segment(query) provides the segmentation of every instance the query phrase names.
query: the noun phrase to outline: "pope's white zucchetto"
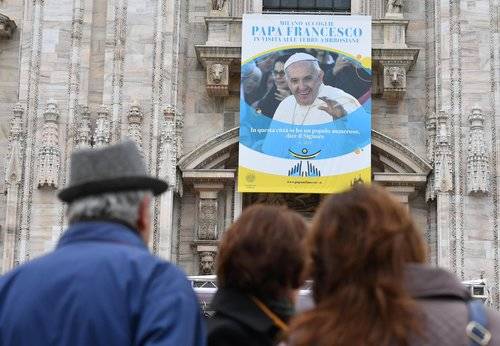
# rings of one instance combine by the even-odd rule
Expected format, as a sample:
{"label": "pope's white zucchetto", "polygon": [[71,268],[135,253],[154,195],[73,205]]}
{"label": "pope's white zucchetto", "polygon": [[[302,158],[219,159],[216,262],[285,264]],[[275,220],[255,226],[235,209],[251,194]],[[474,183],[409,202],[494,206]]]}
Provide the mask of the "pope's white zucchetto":
{"label": "pope's white zucchetto", "polygon": [[291,65],[297,62],[304,61],[314,61],[318,62],[318,59],[311,55],[306,53],[299,52],[292,55],[288,58],[284,65],[284,70],[285,70]]}

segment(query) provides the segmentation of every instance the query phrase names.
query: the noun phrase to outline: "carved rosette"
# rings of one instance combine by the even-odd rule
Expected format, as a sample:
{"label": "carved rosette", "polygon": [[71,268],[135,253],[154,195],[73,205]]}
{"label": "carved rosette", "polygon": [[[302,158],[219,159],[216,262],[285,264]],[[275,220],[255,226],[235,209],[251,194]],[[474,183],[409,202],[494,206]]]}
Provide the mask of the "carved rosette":
{"label": "carved rosette", "polygon": [[92,139],[92,132],[90,115],[90,111],[88,106],[79,105],[78,110],[78,114],[79,118],[77,122],[76,134],[75,139],[75,148],[79,149],[90,148]]}
{"label": "carved rosette", "polygon": [[60,113],[56,101],[50,99],[47,103],[45,111],[43,115],[44,119],[44,123],[42,133],[41,147],[38,154],[38,187],[46,187],[56,189],[58,185],[60,166],[60,157],[61,155],[59,143],[59,119]]}
{"label": "carved rosette", "polygon": [[212,61],[207,63],[207,93],[211,96],[220,97],[224,97],[229,95],[229,67],[228,62],[220,61],[216,62]]}
{"label": "carved rosette", "polygon": [[128,135],[132,140],[136,142],[142,153],[142,125],[144,117],[140,106],[135,100],[129,109],[128,120]]}
{"label": "carved rosette", "polygon": [[484,116],[481,110],[480,108],[474,108],[469,116],[470,128],[468,145],[467,168],[467,189],[468,193],[483,193],[485,194],[489,192],[490,166],[490,159],[485,139],[484,122]]}
{"label": "carved rosette", "polygon": [[94,134],[94,147],[101,147],[109,144],[110,140],[111,130],[111,124],[110,120],[109,109],[103,105],[98,109],[97,113],[96,126]]}
{"label": "carved rosette", "polygon": [[23,118],[24,110],[21,104],[16,104],[13,109],[13,113],[10,122],[10,131],[8,141],[8,149],[5,179],[7,189],[11,186],[16,186],[20,184],[22,171],[22,149],[24,145],[25,133],[23,126]]}
{"label": "carved rosette", "polygon": [[434,178],[434,192],[447,192],[451,191],[453,186],[452,173],[452,163],[451,150],[449,142],[448,127],[448,115],[443,111],[439,111],[437,118],[437,122],[438,126],[436,138],[436,146]]}

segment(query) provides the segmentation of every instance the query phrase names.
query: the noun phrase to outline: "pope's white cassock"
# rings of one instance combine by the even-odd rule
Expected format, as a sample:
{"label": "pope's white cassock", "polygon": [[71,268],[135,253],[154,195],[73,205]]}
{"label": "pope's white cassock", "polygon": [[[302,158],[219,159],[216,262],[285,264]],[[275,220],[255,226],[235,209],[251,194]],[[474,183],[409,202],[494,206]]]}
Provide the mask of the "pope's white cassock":
{"label": "pope's white cassock", "polygon": [[302,105],[298,104],[293,94],[285,98],[279,105],[272,119],[287,123],[298,125],[314,125],[321,124],[333,121],[332,116],[326,112],[318,108],[327,104],[318,97],[325,97],[335,101],[341,105],[348,114],[358,109],[361,105],[353,96],[340,89],[322,84],[320,86],[318,95],[311,105]]}

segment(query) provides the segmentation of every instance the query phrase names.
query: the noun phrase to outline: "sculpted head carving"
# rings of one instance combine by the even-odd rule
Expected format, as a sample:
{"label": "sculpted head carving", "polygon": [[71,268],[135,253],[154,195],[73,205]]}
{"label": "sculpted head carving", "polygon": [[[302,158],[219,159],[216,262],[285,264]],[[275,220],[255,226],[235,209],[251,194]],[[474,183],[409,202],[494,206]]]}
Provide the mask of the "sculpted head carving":
{"label": "sculpted head carving", "polygon": [[222,81],[224,77],[225,70],[225,66],[223,64],[215,63],[210,66],[210,76],[212,81],[216,84],[220,84]]}
{"label": "sculpted head carving", "polygon": [[215,253],[210,251],[204,251],[199,254],[200,258],[200,274],[205,275],[209,275],[214,273],[215,257]]}
{"label": "sculpted head carving", "polygon": [[398,66],[392,66],[387,69],[387,74],[389,78],[391,84],[395,87],[401,86],[404,84],[405,72],[403,68]]}
{"label": "sculpted head carving", "polygon": [[138,102],[136,101],[134,101],[131,105],[129,111],[128,120],[129,118],[129,123],[138,123],[140,124],[142,119],[142,115],[141,108]]}
{"label": "sculpted head carving", "polygon": [[57,102],[57,101],[50,99],[52,100],[47,101],[46,107],[44,113],[44,118],[46,122],[56,122],[58,119],[60,114],[58,109]]}

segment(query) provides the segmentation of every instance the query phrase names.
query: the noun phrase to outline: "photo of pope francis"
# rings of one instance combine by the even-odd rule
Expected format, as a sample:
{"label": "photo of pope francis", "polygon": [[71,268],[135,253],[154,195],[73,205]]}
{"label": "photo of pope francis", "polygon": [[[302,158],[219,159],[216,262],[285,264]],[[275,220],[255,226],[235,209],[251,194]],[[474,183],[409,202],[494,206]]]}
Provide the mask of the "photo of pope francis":
{"label": "photo of pope francis", "polygon": [[274,120],[295,125],[316,125],[331,122],[344,116],[358,109],[361,105],[354,97],[340,89],[323,84],[323,78],[324,74],[319,65],[318,59],[309,54],[300,52],[294,54],[286,61],[284,66],[286,79],[290,90],[292,94],[284,99],[279,105],[273,117]]}

